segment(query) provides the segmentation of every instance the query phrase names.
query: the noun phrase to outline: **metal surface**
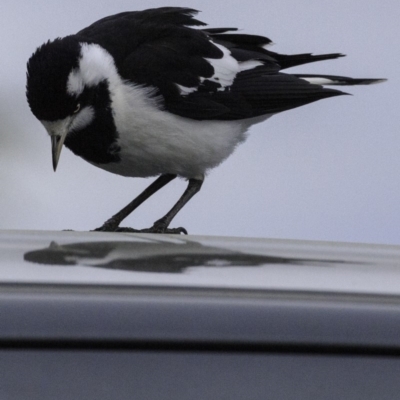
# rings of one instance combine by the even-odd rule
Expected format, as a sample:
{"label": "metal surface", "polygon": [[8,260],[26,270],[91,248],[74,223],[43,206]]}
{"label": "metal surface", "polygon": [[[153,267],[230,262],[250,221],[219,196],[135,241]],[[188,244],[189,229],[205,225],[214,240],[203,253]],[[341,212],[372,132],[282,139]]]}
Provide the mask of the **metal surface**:
{"label": "metal surface", "polygon": [[400,246],[389,246],[260,239],[138,234],[85,232],[1,231],[0,236],[0,282],[16,283],[105,284],[131,286],[146,286],[216,288],[272,290],[287,290],[330,293],[356,293],[386,295],[400,295]]}
{"label": "metal surface", "polygon": [[400,247],[253,239],[131,234],[120,234],[65,232],[0,232],[0,340],[4,345],[41,343],[122,343],[142,345],[146,343],[189,344],[193,346],[216,345],[233,346],[307,346],[330,349],[349,348],[388,354],[400,352]]}
{"label": "metal surface", "polygon": [[318,294],[291,292],[271,292],[240,290],[161,288],[135,288],[125,289],[121,287],[40,285],[7,285],[2,287],[0,298],[1,319],[0,340],[4,342],[60,341],[93,343],[100,342],[120,342],[128,344],[159,343],[201,345],[223,344],[227,346],[245,345],[250,346],[319,346],[367,348],[386,353],[388,348],[400,350],[400,298],[381,296]]}

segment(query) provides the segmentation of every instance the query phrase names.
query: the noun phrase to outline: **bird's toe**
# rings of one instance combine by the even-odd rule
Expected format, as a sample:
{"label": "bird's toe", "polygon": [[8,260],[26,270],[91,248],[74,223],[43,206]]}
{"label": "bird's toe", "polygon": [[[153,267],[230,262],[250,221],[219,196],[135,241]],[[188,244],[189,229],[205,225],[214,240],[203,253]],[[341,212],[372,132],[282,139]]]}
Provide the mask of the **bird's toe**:
{"label": "bird's toe", "polygon": [[155,222],[151,228],[149,228],[141,230],[141,232],[146,233],[155,233],[174,234],[183,234],[187,235],[188,233],[186,229],[182,227],[174,228],[170,228],[166,225],[162,219],[160,220]]}
{"label": "bird's toe", "polygon": [[114,232],[119,230],[117,229],[123,229],[118,227],[118,223],[111,219],[108,220],[100,227],[93,230],[99,232]]}

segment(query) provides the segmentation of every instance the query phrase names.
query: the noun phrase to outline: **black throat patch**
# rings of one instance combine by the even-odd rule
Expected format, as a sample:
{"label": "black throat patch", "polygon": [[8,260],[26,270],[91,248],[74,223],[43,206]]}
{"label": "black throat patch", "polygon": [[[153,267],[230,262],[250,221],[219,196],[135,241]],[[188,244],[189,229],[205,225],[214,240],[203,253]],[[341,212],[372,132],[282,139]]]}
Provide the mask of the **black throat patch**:
{"label": "black throat patch", "polygon": [[118,135],[113,117],[110,94],[108,86],[108,82],[104,80],[94,87],[86,88],[81,96],[82,102],[82,107],[89,105],[93,108],[95,114],[93,120],[90,125],[82,129],[70,132],[66,138],[65,145],[75,154],[90,162],[100,164],[105,164],[120,161],[120,148],[117,143]]}

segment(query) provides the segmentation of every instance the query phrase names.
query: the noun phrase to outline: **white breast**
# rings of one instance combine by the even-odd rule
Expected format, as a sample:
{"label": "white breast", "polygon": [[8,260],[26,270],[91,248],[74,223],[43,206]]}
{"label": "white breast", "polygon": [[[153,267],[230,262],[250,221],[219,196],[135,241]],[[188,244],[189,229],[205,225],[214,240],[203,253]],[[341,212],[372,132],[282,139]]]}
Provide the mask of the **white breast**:
{"label": "white breast", "polygon": [[149,89],[129,84],[122,84],[112,90],[112,104],[115,111],[114,119],[119,135],[118,143],[121,148],[121,162],[116,164],[109,164],[102,167],[120,175],[142,177],[153,176],[165,173],[170,173],[189,178],[205,174],[208,170],[217,166],[231,154],[237,145],[245,139],[245,133],[249,125],[246,121],[200,121],[183,118],[161,110],[156,100],[149,100]]}

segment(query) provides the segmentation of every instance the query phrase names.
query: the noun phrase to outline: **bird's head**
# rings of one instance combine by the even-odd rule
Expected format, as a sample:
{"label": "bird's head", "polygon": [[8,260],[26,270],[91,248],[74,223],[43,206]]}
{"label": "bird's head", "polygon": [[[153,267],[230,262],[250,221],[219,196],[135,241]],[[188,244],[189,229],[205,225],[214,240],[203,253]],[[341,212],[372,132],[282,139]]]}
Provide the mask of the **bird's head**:
{"label": "bird's head", "polygon": [[112,58],[104,49],[94,44],[81,43],[76,37],[70,36],[65,38],[47,42],[38,48],[27,63],[27,77],[26,94],[31,111],[44,126],[51,138],[53,167],[56,170],[62,148],[66,139],[92,124],[95,118],[96,100],[101,83],[107,82],[109,75],[115,70]]}

